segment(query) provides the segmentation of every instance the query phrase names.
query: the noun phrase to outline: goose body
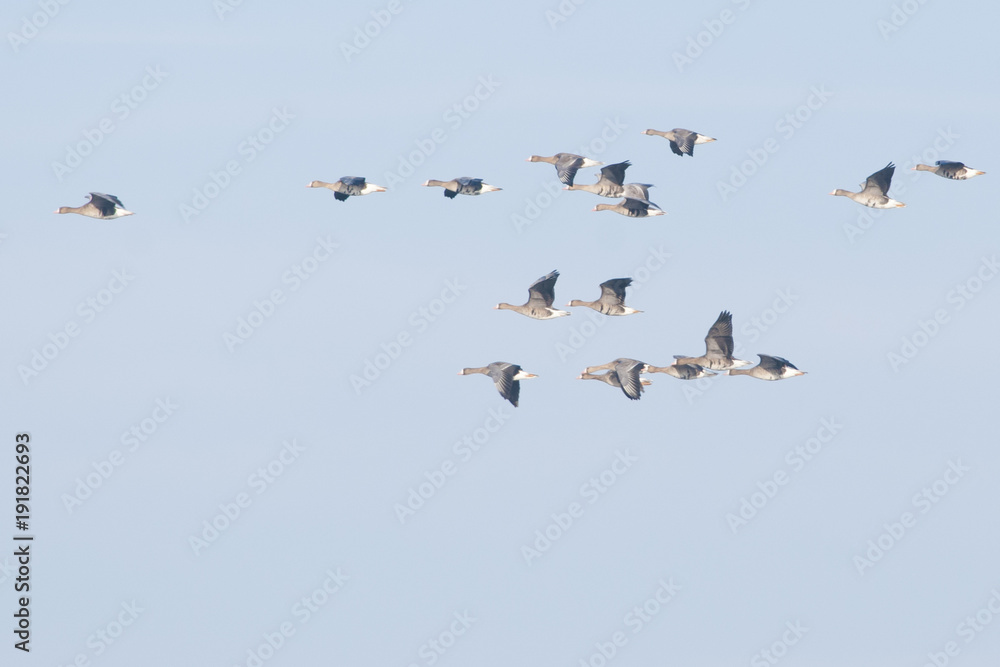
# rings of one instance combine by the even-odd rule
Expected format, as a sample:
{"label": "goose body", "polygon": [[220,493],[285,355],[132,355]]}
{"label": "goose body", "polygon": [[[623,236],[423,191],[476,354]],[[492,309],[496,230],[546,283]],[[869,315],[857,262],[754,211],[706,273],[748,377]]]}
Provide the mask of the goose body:
{"label": "goose body", "polygon": [[308,184],[307,187],[312,188],[318,188],[322,187],[332,190],[337,201],[345,201],[351,196],[360,196],[370,194],[376,192],[385,192],[387,188],[373,184],[368,183],[364,177],[345,176],[333,183],[329,183],[317,180]]}
{"label": "goose body", "polygon": [[688,130],[680,128],[676,128],[666,132],[650,129],[643,131],[642,134],[649,135],[660,136],[668,140],[672,152],[679,156],[689,155],[693,157],[693,149],[695,145],[705,143],[717,141],[716,139]]}
{"label": "goose body", "polygon": [[762,354],[758,354],[760,361],[758,365],[748,369],[730,369],[725,372],[730,375],[747,375],[763,380],[774,381],[806,374],[799,370],[790,362],[784,358]]}
{"label": "goose body", "polygon": [[[597,182],[592,184],[569,184],[563,189],[585,191],[605,197],[613,198],[622,197],[625,189],[624,180],[625,172],[631,164],[629,160],[602,167],[600,176]],[[644,191],[644,198],[648,197],[648,191]],[[642,187],[653,187],[646,185]]]}
{"label": "goose body", "polygon": [[887,195],[895,169],[895,165],[891,161],[886,167],[870,175],[863,184],[861,192],[853,192],[837,189],[828,194],[838,196],[845,196],[860,204],[873,208],[883,209],[901,207],[905,207],[905,204],[891,198]]}
{"label": "goose body", "polygon": [[663,367],[658,367],[647,365],[645,373],[663,373],[682,380],[693,380],[716,375],[717,374],[707,370],[701,366],[694,364],[679,364]]}
{"label": "goose body", "polygon": [[102,220],[108,220],[133,215],[134,213],[125,209],[122,203],[116,196],[112,195],[89,192],[90,202],[78,207],[61,207],[54,212],[58,214],[74,213]]}
{"label": "goose body", "polygon": [[557,171],[560,181],[567,186],[572,186],[576,174],[579,169],[602,165],[604,163],[574,154],[568,153],[558,153],[553,156],[548,157],[533,155],[526,160],[532,162],[542,162],[553,164]]}
{"label": "goose body", "polygon": [[464,368],[458,375],[481,374],[488,375],[493,381],[500,395],[511,403],[514,407],[518,406],[520,387],[520,380],[535,378],[537,375],[524,372],[520,366],[506,362],[493,362],[487,366],[476,368]]}
{"label": "goose body", "polygon": [[[586,372],[581,373],[576,379],[590,380],[591,379],[603,381],[613,387],[622,388],[622,384],[617,373],[613,370],[609,370],[604,373],[597,374],[593,374]],[[640,387],[650,386],[652,382],[641,377],[639,380]],[[639,390],[644,392],[644,389]]]}
{"label": "goose body", "polygon": [[918,164],[911,170],[924,171],[928,171],[942,177],[957,180],[966,180],[980,175],[984,175],[985,172],[969,168],[964,163],[955,161],[939,160],[933,166],[922,164]]}
{"label": "goose body", "polygon": [[638,218],[665,215],[666,213],[655,204],[647,200],[643,200],[626,197],[616,204],[598,204],[591,211],[611,211],[627,217]]}
{"label": "goose body", "polygon": [[[640,378],[640,373],[644,372],[647,366],[644,362],[626,358],[619,358],[605,364],[586,368],[584,372],[578,379],[599,379],[606,382],[612,386],[620,387],[625,395],[631,400],[639,400],[644,389],[644,383]],[[593,376],[594,371],[610,369],[604,376]]]}
{"label": "goose body", "polygon": [[453,200],[458,194],[474,196],[489,192],[500,191],[501,188],[483,183],[483,179],[466,177],[461,177],[446,181],[442,181],[431,179],[425,182],[423,186],[433,186],[444,187],[444,196]]}
{"label": "goose body", "polygon": [[567,306],[572,307],[578,307],[583,306],[591,308],[605,315],[614,316],[622,316],[643,312],[624,305],[625,290],[632,282],[632,278],[620,278],[608,280],[600,284],[601,292],[600,298],[595,301],[572,300]]}
{"label": "goose body", "polygon": [[558,317],[571,315],[568,311],[559,310],[552,307],[554,300],[554,285],[559,275],[559,271],[555,270],[535,281],[529,288],[529,299],[524,305],[513,305],[506,303],[500,303],[494,308],[511,310],[535,319],[552,319]]}
{"label": "goose body", "polygon": [[751,365],[748,361],[733,358],[734,342],[732,334],[732,314],[727,311],[722,311],[716,321],[711,327],[705,339],[706,351],[704,355],[696,357],[675,356],[674,366],[690,364],[697,365],[712,370],[722,370]]}

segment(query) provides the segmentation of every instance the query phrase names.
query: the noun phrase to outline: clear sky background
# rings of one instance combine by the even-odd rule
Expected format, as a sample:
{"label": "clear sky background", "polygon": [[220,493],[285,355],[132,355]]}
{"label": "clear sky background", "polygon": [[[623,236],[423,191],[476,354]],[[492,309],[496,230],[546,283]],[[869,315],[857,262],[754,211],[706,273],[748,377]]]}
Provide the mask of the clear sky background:
{"label": "clear sky background", "polygon": [[[991,2],[693,3],[622,2],[542,3],[239,3],[15,2],[2,8],[4,214],[0,220],[0,305],[4,542],[12,546],[14,434],[32,434],[32,652],[13,650],[13,546],[0,555],[5,664],[180,665],[660,665],[925,665],[992,666],[1000,652],[1000,554],[995,335],[1000,299],[997,220],[997,5]],[[701,354],[704,335],[721,310],[732,310],[738,356],[755,362],[757,352],[786,357],[809,374],[777,383],[725,376],[695,384],[656,374],[640,402],[602,384],[575,380],[582,368],[625,356],[664,366],[677,354]],[[577,151],[608,163],[630,159],[629,180],[656,184],[650,195],[669,215],[640,221],[590,209],[608,199],[558,189],[553,168],[525,157]],[[634,277],[627,302],[643,314],[609,319],[582,308],[554,321],[537,321],[492,308],[498,302],[524,303],[529,283],[557,268],[556,303],[595,298],[607,278]],[[825,193],[856,185],[892,160],[898,165],[890,194],[908,206],[880,213]],[[517,363],[540,377],[522,384],[520,408],[504,403],[487,378],[455,372],[499,360]],[[135,215],[114,222],[51,214],[56,207],[81,205],[90,191],[116,194]],[[391,191],[341,202],[305,183],[361,175]],[[681,159],[643,129],[687,128],[718,138]],[[449,201],[423,180],[478,176],[503,191]],[[988,174],[962,183],[908,170],[916,160],[957,159]]]}

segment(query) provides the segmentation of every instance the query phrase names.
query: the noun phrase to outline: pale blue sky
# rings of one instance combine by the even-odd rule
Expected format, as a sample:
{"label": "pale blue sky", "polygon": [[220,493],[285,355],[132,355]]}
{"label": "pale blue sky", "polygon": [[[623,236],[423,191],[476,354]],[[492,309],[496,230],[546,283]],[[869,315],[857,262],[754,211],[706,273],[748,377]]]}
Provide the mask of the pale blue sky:
{"label": "pale blue sky", "polygon": [[[959,625],[988,606],[1000,583],[996,521],[1000,459],[994,445],[995,361],[989,343],[998,323],[996,215],[997,9],[994,3],[610,3],[590,0],[553,25],[559,3],[392,3],[391,20],[348,62],[343,47],[391,4],[242,3],[220,17],[211,1],[170,4],[13,2],[2,9],[6,212],[0,223],[3,438],[32,434],[33,636],[28,665],[68,665],[81,655],[93,665],[252,665],[267,634],[280,646],[265,665],[593,665],[619,641],[609,665],[757,665],[772,648],[786,665],[923,665],[952,642],[958,667],[992,666],[1000,650],[1000,627]],[[638,403],[605,385],[574,380],[582,369],[623,355],[666,366],[675,354],[701,354],[705,332],[722,310],[731,310],[740,356],[783,355],[809,374],[774,384],[736,376],[689,384],[659,374]],[[630,159],[629,180],[656,184],[650,195],[669,215],[641,221],[589,210],[603,198],[551,188],[556,170],[525,157],[583,150],[607,163]],[[607,319],[583,308],[550,322],[492,310],[497,302],[523,303],[529,283],[557,268],[556,303],[595,298],[604,279],[633,276],[627,302],[643,314]],[[908,206],[880,213],[825,193],[857,184],[892,160],[898,166],[890,194]],[[503,401],[485,377],[457,377],[456,370],[501,359],[540,376],[523,384],[518,409]],[[135,215],[114,222],[51,214],[55,208],[83,204],[89,191],[116,194]],[[362,175],[391,191],[341,202],[306,182]],[[909,170],[913,157],[961,160],[988,175],[961,183]],[[718,138],[681,159],[643,129],[688,128]],[[503,191],[450,201],[421,182],[478,176]],[[859,570],[858,558],[909,511],[913,519],[880,560]],[[353,376],[401,339],[407,343],[369,386],[355,390]],[[66,497],[111,457],[120,463],[90,496],[68,509]],[[572,509],[574,522],[537,558],[525,558],[540,532]],[[728,517],[763,486],[774,495],[735,533]],[[396,510],[422,482],[441,485],[404,523]],[[226,339],[258,307],[270,315],[238,346]],[[241,512],[211,543],[192,548],[208,522]],[[95,633],[112,631],[132,603],[142,611],[109,646]],[[0,556],[0,606],[13,614],[14,592]],[[908,363],[892,365],[906,338],[922,345]],[[51,357],[37,375],[24,374],[36,352]],[[700,39],[703,51],[686,64],[676,58]],[[811,461],[794,452],[824,440]],[[638,625],[635,606],[657,610]],[[919,498],[937,483],[939,503]]]}

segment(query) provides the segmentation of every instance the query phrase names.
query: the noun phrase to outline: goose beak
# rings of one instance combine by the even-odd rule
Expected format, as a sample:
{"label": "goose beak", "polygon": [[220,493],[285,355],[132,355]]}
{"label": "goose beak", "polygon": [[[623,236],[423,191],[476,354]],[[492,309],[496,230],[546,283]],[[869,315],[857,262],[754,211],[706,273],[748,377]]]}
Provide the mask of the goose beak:
{"label": "goose beak", "polygon": [[582,374],[578,376],[577,377],[576,379],[584,379]]}
{"label": "goose beak", "polygon": [[427,181],[423,183],[422,186],[428,186],[430,185],[429,181]]}
{"label": "goose beak", "polygon": [[596,206],[590,210],[592,211],[590,212],[595,212],[599,210],[597,208]]}
{"label": "goose beak", "polygon": [[837,194],[833,191],[832,191],[826,194],[830,195],[835,195]]}

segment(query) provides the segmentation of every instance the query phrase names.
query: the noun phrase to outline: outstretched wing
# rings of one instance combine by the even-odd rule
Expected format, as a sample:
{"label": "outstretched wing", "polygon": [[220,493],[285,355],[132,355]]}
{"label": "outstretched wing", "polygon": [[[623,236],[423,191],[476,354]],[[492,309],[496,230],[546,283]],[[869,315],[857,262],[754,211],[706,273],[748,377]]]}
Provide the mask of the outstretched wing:
{"label": "outstretched wing", "polygon": [[627,160],[622,162],[606,166],[601,169],[602,177],[619,186],[623,185],[625,172],[630,165],[632,164]]}
{"label": "outstretched wing", "polygon": [[733,353],[734,343],[732,332],[732,316],[730,312],[726,311],[722,311],[716,321],[710,329],[705,339],[706,347],[706,356],[710,357],[730,359]]}
{"label": "outstretched wing", "polygon": [[555,270],[535,281],[529,288],[529,299],[527,305],[532,307],[547,308],[551,307],[554,301],[554,285],[560,273]]}
{"label": "outstretched wing", "polygon": [[600,284],[602,292],[599,300],[604,303],[611,305],[618,305],[623,306],[625,298],[625,290],[632,282],[632,278],[620,278],[608,280]]}
{"label": "outstretched wing", "polygon": [[869,176],[863,186],[865,191],[871,190],[885,196],[890,186],[895,167],[891,161],[887,166]]}

